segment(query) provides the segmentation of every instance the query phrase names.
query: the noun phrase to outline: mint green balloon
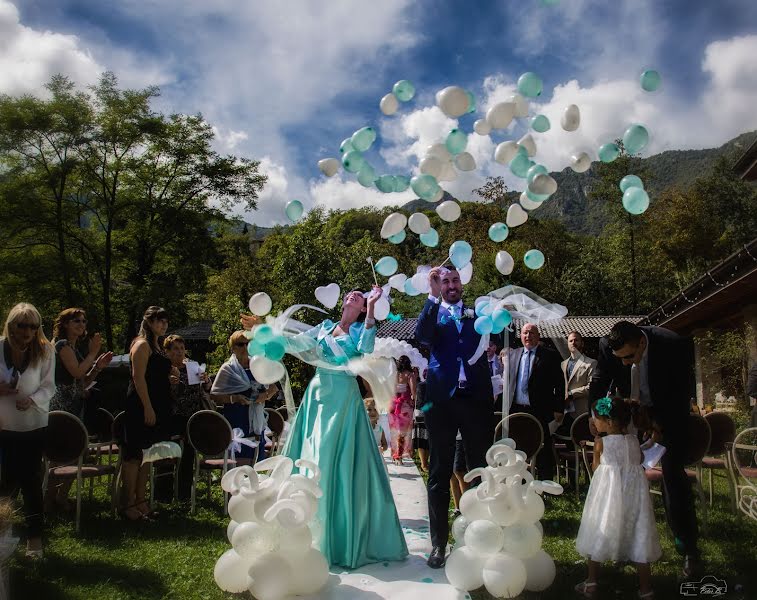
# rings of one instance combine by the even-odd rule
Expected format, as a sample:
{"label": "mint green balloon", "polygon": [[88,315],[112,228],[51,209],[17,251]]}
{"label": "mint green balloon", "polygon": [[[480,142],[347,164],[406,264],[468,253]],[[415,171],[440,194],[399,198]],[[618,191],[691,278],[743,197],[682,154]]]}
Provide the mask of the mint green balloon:
{"label": "mint green balloon", "polygon": [[646,211],[649,206],[650,201],[647,193],[643,188],[635,187],[630,187],[624,192],[622,202],[624,209],[631,214],[638,215]]}
{"label": "mint green balloon", "polygon": [[376,272],[383,276],[388,277],[396,273],[398,267],[398,263],[396,259],[392,257],[388,256],[384,256],[378,260],[375,264],[375,268]]}
{"label": "mint green balloon", "polygon": [[416,289],[412,284],[412,279],[408,278],[404,283],[403,287],[406,294],[410,296],[418,296],[421,292]]}
{"label": "mint green balloon", "polygon": [[492,312],[491,317],[494,327],[492,333],[501,333],[512,321],[512,316],[508,310],[504,308],[497,308]]}
{"label": "mint green balloon", "polygon": [[642,89],[648,92],[652,92],[656,91],[659,87],[661,83],[661,77],[659,73],[655,70],[645,70],[641,75],[640,80]]}
{"label": "mint green balloon", "polygon": [[548,174],[548,170],[544,165],[536,164],[529,169],[526,176],[527,182],[530,184],[537,175],[542,174]]}
{"label": "mint green balloon", "polygon": [[606,143],[599,148],[598,153],[599,157],[602,162],[609,163],[614,161],[619,156],[620,152],[620,148],[614,143]]}
{"label": "mint green balloon", "polygon": [[395,244],[399,244],[403,242],[406,238],[406,232],[404,229],[402,230],[396,234],[387,238],[390,243]]}
{"label": "mint green balloon", "polygon": [[542,202],[548,199],[550,195],[544,194],[545,195],[533,193],[527,186],[525,191],[527,198],[534,202]]}
{"label": "mint green balloon", "polygon": [[415,87],[410,81],[406,80],[400,80],[394,84],[392,91],[399,101],[406,102],[410,100],[414,97],[415,93]]}
{"label": "mint green balloon", "polygon": [[366,162],[361,153],[355,150],[351,150],[342,156],[342,163],[346,171],[353,173],[357,173],[362,170],[367,163]]}
{"label": "mint green balloon", "polygon": [[376,131],[371,127],[364,127],[354,132],[351,138],[351,142],[354,149],[360,152],[364,152],[369,149],[376,139]]}
{"label": "mint green balloon", "polygon": [[519,77],[517,84],[518,91],[525,97],[533,98],[537,97],[542,93],[543,85],[542,81],[539,76],[532,72],[526,72]]}
{"label": "mint green balloon", "polygon": [[524,262],[526,266],[530,269],[535,270],[541,268],[544,264],[545,258],[542,252],[536,249],[531,249],[525,253],[524,258]]}
{"label": "mint green balloon", "polygon": [[507,225],[501,222],[498,222],[491,225],[488,231],[488,235],[491,241],[498,243],[504,241],[508,237],[509,231]]}
{"label": "mint green balloon", "polygon": [[354,148],[352,144],[351,138],[347,138],[341,142],[339,150],[341,155],[343,155],[353,150],[354,150]]}
{"label": "mint green balloon", "polygon": [[285,210],[287,217],[293,222],[297,222],[303,216],[304,208],[302,202],[298,200],[293,200],[287,203]]}
{"label": "mint green balloon", "polygon": [[626,151],[630,154],[636,154],[642,150],[647,144],[649,140],[649,134],[647,130],[643,125],[635,124],[628,127],[623,136],[623,144]]}
{"label": "mint green balloon", "polygon": [[465,267],[471,260],[472,256],[472,248],[469,243],[463,240],[457,240],[449,247],[449,258],[456,268],[461,269]]}
{"label": "mint green balloon", "polygon": [[396,185],[395,177],[391,175],[386,174],[381,176],[375,181],[376,186],[381,192],[386,193],[390,193],[395,191]]}
{"label": "mint green balloon", "polygon": [[468,107],[466,113],[467,115],[476,111],[476,98],[474,94],[466,89],[466,94],[468,97]]}
{"label": "mint green balloon", "polygon": [[644,187],[642,180],[637,176],[632,174],[624,177],[620,180],[619,187],[624,194],[626,190],[632,187],[638,187],[643,189]]}
{"label": "mint green balloon", "polygon": [[437,181],[433,176],[426,174],[423,174],[412,177],[410,184],[415,194],[420,198],[426,200],[430,200],[437,194],[439,187]]}
{"label": "mint green balloon", "polygon": [[549,119],[545,115],[541,115],[541,114],[534,117],[531,121],[531,127],[535,132],[543,133],[549,130],[551,126]]}
{"label": "mint green balloon", "polygon": [[464,151],[467,145],[467,134],[459,129],[455,128],[450,131],[445,141],[445,145],[450,154],[455,155],[459,154]]}
{"label": "mint green balloon", "polygon": [[523,178],[527,177],[528,170],[535,164],[528,157],[527,151],[523,147],[519,147],[517,154],[509,163],[510,169],[513,174],[518,177]]}
{"label": "mint green balloon", "polygon": [[359,170],[357,178],[359,183],[363,186],[368,188],[373,187],[374,183],[377,178],[374,168],[369,164],[365,162],[363,167]]}
{"label": "mint green balloon", "polygon": [[489,316],[479,316],[474,323],[474,330],[480,335],[485,335],[491,333],[493,329],[493,325],[492,320]]}
{"label": "mint green balloon", "polygon": [[402,192],[408,189],[410,185],[410,178],[406,176],[400,175],[395,176],[395,192]]}
{"label": "mint green balloon", "polygon": [[430,228],[426,233],[420,234],[419,238],[422,244],[428,247],[434,248],[438,246],[439,240],[439,234],[434,228]]}

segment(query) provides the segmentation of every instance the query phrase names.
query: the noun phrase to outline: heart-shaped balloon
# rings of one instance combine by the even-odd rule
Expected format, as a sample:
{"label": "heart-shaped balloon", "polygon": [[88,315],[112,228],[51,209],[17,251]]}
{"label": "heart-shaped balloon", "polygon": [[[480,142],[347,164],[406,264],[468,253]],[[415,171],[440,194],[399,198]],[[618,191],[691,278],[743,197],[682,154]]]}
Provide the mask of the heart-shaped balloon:
{"label": "heart-shaped balloon", "polygon": [[340,289],[339,285],[335,283],[331,283],[326,286],[320,286],[315,289],[315,298],[324,306],[329,309],[331,309],[335,307],[339,299]]}
{"label": "heart-shaped balloon", "polygon": [[508,209],[506,220],[507,227],[513,228],[524,224],[528,219],[528,215],[521,205],[517,203],[513,203]]}

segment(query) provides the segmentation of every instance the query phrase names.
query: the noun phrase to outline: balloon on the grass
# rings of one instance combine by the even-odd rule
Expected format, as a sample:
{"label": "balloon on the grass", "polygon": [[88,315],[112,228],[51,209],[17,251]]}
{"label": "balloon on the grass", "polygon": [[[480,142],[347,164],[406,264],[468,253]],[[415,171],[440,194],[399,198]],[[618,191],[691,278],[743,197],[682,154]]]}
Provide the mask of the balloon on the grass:
{"label": "balloon on the grass", "polygon": [[642,180],[636,175],[631,174],[622,178],[619,184],[620,190],[624,193],[628,188],[635,187],[644,188]]}
{"label": "balloon on the grass", "polygon": [[393,235],[388,237],[386,240],[393,244],[399,244],[403,242],[406,238],[406,231],[403,229],[397,233]]}
{"label": "balloon on the grass", "polygon": [[476,166],[475,160],[473,156],[468,152],[461,152],[455,157],[454,162],[455,166],[462,171],[471,171],[475,170]]}
{"label": "balloon on the grass", "polygon": [[541,78],[536,74],[532,72],[525,72],[518,78],[517,85],[518,90],[524,97],[534,98],[541,95],[543,88],[543,84]]}
{"label": "balloon on the grass", "polygon": [[517,203],[515,203],[510,205],[507,212],[506,221],[507,227],[514,228],[523,224],[528,220],[528,215],[524,209]]}
{"label": "balloon on the grass", "polygon": [[411,186],[415,194],[420,198],[426,200],[430,200],[437,192],[439,187],[436,178],[430,175],[422,174],[413,177],[411,180]]}
{"label": "balloon on the grass", "polygon": [[624,192],[622,202],[624,209],[631,214],[636,215],[642,214],[644,212],[648,209],[650,202],[649,196],[643,188],[637,187],[630,187]]}
{"label": "balloon on the grass", "polygon": [[429,230],[421,234],[420,234],[419,238],[422,244],[428,247],[432,248],[438,246],[439,240],[439,236],[437,230],[431,227]]}
{"label": "balloon on the grass", "polygon": [[499,102],[488,110],[485,119],[491,129],[504,129],[511,123],[513,118],[515,115],[516,106],[515,102]]}
{"label": "balloon on the grass", "polygon": [[521,594],[525,587],[527,575],[523,561],[509,554],[499,553],[491,556],[486,560],[483,569],[483,578],[485,587],[490,594],[497,598],[513,598]]}
{"label": "balloon on the grass", "polygon": [[491,133],[492,127],[490,123],[485,119],[479,119],[474,122],[473,128],[475,132],[480,135],[488,135]]}
{"label": "balloon on the grass", "polygon": [[303,216],[304,208],[302,202],[298,200],[292,200],[287,203],[285,210],[288,219],[293,222],[297,222]]}
{"label": "balloon on the grass", "polygon": [[457,155],[465,150],[467,143],[467,134],[460,129],[456,128],[450,131],[445,140],[445,146],[451,155]]}
{"label": "balloon on the grass", "polygon": [[365,166],[366,162],[363,156],[359,151],[353,149],[342,155],[342,164],[346,171],[353,173],[357,173]]}
{"label": "balloon on the grass", "polygon": [[630,154],[635,154],[641,151],[648,144],[649,138],[649,134],[647,130],[643,125],[635,124],[627,128],[623,136],[623,144],[626,151]]}
{"label": "balloon on the grass", "polygon": [[256,292],[250,299],[248,305],[249,308],[252,313],[257,316],[264,316],[268,314],[272,307],[272,301],[269,295],[264,292]]}
{"label": "balloon on the grass", "polygon": [[507,238],[509,231],[508,227],[504,223],[498,222],[493,224],[489,227],[488,234],[489,238],[494,242],[498,243],[503,241]]}
{"label": "balloon on the grass", "polygon": [[408,221],[408,226],[411,231],[419,235],[427,232],[431,227],[430,222],[428,218],[425,214],[421,213],[413,213],[410,217]]}
{"label": "balloon on the grass", "polygon": [[456,86],[449,86],[437,92],[436,99],[437,104],[444,114],[450,117],[455,118],[462,116],[468,111],[470,100],[468,95],[463,88]]}
{"label": "balloon on the grass", "polygon": [[534,117],[531,121],[531,127],[535,132],[543,133],[549,130],[551,126],[549,119],[544,115],[541,114]]}
{"label": "balloon on the grass", "polygon": [[[455,588],[466,591],[471,591],[477,589],[483,585],[483,567],[485,560],[471,549],[464,546],[455,548],[457,549],[447,558],[445,566],[445,574],[450,584]],[[456,535],[456,539],[463,540],[462,536],[458,537]]]}
{"label": "balloon on the grass", "polygon": [[531,157],[535,155],[537,151],[537,147],[532,135],[530,133],[525,135],[518,141],[518,145],[525,149],[529,157]]}
{"label": "balloon on the grass", "polygon": [[380,235],[382,239],[385,239],[402,232],[407,224],[407,216],[399,212],[394,212],[387,216],[383,223]]}
{"label": "balloon on the grass", "polygon": [[455,201],[447,200],[437,206],[436,211],[441,219],[447,222],[454,222],[461,216],[461,208]]}
{"label": "balloon on the grass", "polygon": [[377,136],[375,129],[371,127],[364,127],[354,132],[351,138],[351,142],[354,149],[360,152],[364,152],[370,148]]}
{"label": "balloon on the grass", "polygon": [[397,99],[402,102],[406,102],[410,100],[414,97],[415,93],[415,87],[410,81],[406,80],[400,80],[394,84],[393,88],[393,92]]}
{"label": "balloon on the grass", "polygon": [[571,157],[571,167],[574,171],[578,173],[582,173],[588,170],[591,166],[591,159],[587,152],[582,152],[578,154]]}
{"label": "balloon on the grass", "polygon": [[[474,330],[480,335],[485,335],[491,333],[493,328],[493,323],[489,316],[480,316],[475,320],[474,325]],[[467,545],[467,538],[466,543]]]}
{"label": "balloon on the grass", "polygon": [[334,176],[339,170],[341,166],[341,162],[334,158],[326,158],[322,159],[318,162],[318,166],[322,173],[328,177]]}
{"label": "balloon on the grass", "polygon": [[380,102],[379,107],[382,113],[387,116],[390,116],[396,113],[399,107],[399,102],[396,96],[392,93],[389,93],[382,97]]}
{"label": "balloon on the grass", "polygon": [[661,77],[657,70],[646,70],[641,74],[640,81],[642,89],[648,92],[652,92],[656,91],[659,87],[661,83]]}
{"label": "balloon on the grass", "polygon": [[524,256],[524,263],[529,269],[536,270],[540,268],[544,265],[545,258],[543,254],[540,250],[536,249],[531,249],[526,252]]}
{"label": "balloon on the grass", "polygon": [[460,269],[467,265],[471,260],[472,256],[472,248],[469,243],[463,240],[457,240],[449,248],[449,254],[450,261],[454,264],[457,269]]}
{"label": "balloon on the grass", "polygon": [[498,145],[495,150],[494,157],[495,161],[501,164],[508,164],[518,153],[520,148],[516,141],[506,141],[499,144]]}
{"label": "balloon on the grass", "polygon": [[527,576],[525,588],[528,591],[538,592],[546,590],[554,581],[556,574],[556,566],[554,560],[541,548],[537,553],[532,556],[522,560],[527,572]]}
{"label": "balloon on the grass", "polygon": [[612,162],[617,159],[620,154],[620,148],[614,143],[610,142],[602,145],[598,151],[598,155],[601,161],[607,163]]}
{"label": "balloon on the grass", "polygon": [[389,277],[396,273],[398,266],[398,262],[394,257],[388,256],[384,256],[376,262],[374,267],[377,273],[385,277]]}
{"label": "balloon on the grass", "polygon": [[578,106],[574,104],[572,104],[566,107],[561,118],[561,126],[565,131],[572,132],[577,130],[580,125],[580,110]]}
{"label": "balloon on the grass", "polygon": [[315,297],[322,305],[329,309],[334,308],[338,302],[340,293],[340,288],[338,284],[334,283],[331,283],[326,286],[320,286],[315,289]]}
{"label": "balloon on the grass", "polygon": [[506,251],[499,251],[495,258],[495,265],[498,271],[504,275],[507,275],[511,274],[514,268],[514,261],[512,256]]}

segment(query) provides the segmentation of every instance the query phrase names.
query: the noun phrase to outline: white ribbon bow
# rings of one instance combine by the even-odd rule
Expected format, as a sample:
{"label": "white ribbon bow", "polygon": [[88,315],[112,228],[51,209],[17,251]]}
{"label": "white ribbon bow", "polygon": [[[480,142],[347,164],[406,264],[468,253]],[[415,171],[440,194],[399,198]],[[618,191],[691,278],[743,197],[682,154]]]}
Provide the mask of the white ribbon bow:
{"label": "white ribbon bow", "polygon": [[231,453],[231,460],[234,461],[236,453],[242,450],[242,445],[245,445],[251,448],[256,448],[260,442],[251,440],[245,437],[243,430],[240,428],[233,428],[232,432],[233,436],[228,448]]}

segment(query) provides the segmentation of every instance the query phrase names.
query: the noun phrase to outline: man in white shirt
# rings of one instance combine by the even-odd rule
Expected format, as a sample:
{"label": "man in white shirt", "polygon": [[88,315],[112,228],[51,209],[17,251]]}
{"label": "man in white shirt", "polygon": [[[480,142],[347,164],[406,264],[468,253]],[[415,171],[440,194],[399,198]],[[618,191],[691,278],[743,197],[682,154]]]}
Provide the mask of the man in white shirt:
{"label": "man in white shirt", "polygon": [[567,340],[570,356],[560,364],[565,379],[566,391],[566,411],[572,418],[589,411],[589,391],[591,378],[597,362],[583,354],[584,342],[580,333],[573,331],[568,334]]}

